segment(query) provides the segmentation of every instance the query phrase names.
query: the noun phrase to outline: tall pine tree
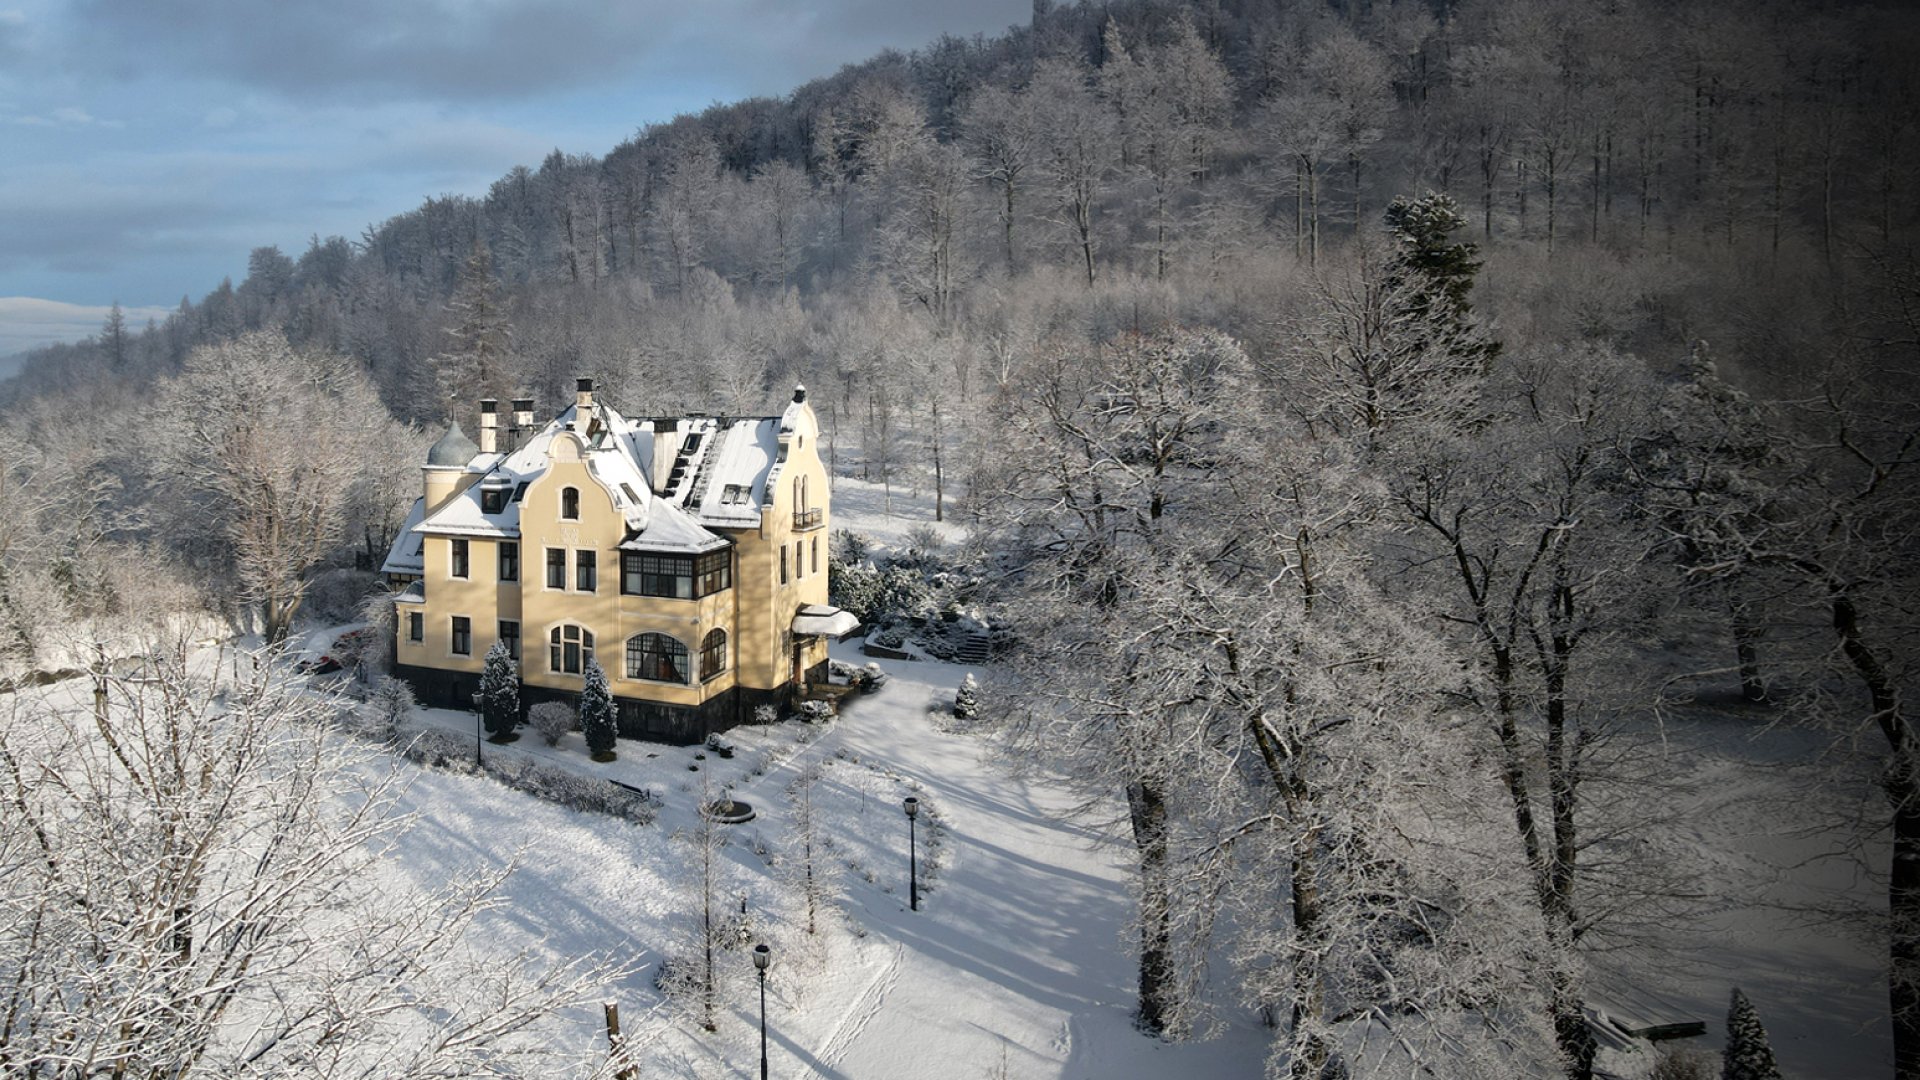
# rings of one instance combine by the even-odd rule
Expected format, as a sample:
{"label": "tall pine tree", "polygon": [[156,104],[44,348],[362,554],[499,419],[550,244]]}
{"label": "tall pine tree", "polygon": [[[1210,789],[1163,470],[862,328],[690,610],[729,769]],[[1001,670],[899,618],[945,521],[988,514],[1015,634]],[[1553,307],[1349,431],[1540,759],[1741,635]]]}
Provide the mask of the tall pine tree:
{"label": "tall pine tree", "polygon": [[476,239],[460,271],[453,295],[446,304],[448,347],[430,360],[437,380],[436,390],[443,402],[456,410],[466,408],[483,396],[508,397],[513,391],[509,375],[512,355],[512,329],[501,290],[494,275],[491,257],[485,245]]}
{"label": "tall pine tree", "polygon": [[1739,989],[1735,988],[1732,992],[1727,1028],[1722,1080],[1782,1080],[1764,1028],[1751,1003]]}
{"label": "tall pine tree", "polygon": [[1417,198],[1397,197],[1386,210],[1383,221],[1395,247],[1387,265],[1386,282],[1415,324],[1429,325],[1429,347],[1440,349],[1469,370],[1485,370],[1498,353],[1499,345],[1472,325],[1470,293],[1481,265],[1475,244],[1453,241],[1453,234],[1467,225],[1453,200],[1445,195],[1431,192]]}
{"label": "tall pine tree", "polygon": [[616,755],[614,749],[617,732],[615,708],[605,672],[595,659],[589,658],[584,673],[584,685],[579,704],[579,715],[582,732],[594,760],[604,762],[615,760]]}
{"label": "tall pine tree", "polygon": [[511,741],[520,718],[519,683],[517,668],[505,644],[497,641],[485,655],[480,687],[481,708],[486,728],[496,743]]}

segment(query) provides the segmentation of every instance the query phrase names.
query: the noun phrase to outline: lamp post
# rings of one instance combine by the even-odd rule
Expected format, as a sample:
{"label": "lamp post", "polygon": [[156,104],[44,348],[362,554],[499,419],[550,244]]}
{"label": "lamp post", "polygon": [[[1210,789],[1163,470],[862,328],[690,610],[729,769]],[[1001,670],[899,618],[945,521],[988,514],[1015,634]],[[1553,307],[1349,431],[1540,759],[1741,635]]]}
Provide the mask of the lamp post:
{"label": "lamp post", "polygon": [[909,795],[903,802],[903,808],[909,822],[910,836],[910,909],[917,912],[918,908],[917,867],[917,848],[915,826],[919,805],[918,798]]}
{"label": "lamp post", "polygon": [[771,962],[770,948],[766,943],[755,944],[753,951],[753,961],[758,977],[760,997],[760,1023],[761,1027],[760,1066],[760,1080],[768,1080],[769,1071],[768,1066],[766,1024],[766,974]]}

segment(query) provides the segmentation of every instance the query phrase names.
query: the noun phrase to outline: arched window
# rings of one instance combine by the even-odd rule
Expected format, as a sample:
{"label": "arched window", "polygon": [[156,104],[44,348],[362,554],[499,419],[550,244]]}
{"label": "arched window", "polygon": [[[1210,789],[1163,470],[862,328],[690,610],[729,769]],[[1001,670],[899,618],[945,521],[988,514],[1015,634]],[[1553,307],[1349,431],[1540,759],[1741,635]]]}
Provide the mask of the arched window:
{"label": "arched window", "polygon": [[643,633],[630,638],[626,645],[627,678],[684,684],[689,681],[688,651],[683,643],[671,636],[655,633]]}
{"label": "arched window", "polygon": [[568,520],[578,520],[580,513],[580,501],[578,488],[566,487],[561,490],[561,518]]}
{"label": "arched window", "polygon": [[724,672],[727,666],[727,633],[721,629],[715,629],[706,634],[702,642],[700,671],[702,680],[710,679]]}
{"label": "arched window", "polygon": [[550,670],[556,673],[581,674],[587,661],[592,660],[594,653],[594,636],[591,631],[577,625],[567,624],[553,628],[550,634]]}

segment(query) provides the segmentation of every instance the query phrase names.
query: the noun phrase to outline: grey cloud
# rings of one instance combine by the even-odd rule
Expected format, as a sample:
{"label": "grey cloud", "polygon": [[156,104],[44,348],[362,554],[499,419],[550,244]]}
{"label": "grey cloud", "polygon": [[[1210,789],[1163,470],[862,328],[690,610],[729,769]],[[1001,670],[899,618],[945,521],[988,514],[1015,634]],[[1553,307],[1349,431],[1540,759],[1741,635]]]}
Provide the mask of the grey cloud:
{"label": "grey cloud", "polygon": [[77,62],[132,69],[127,73],[210,75],[273,90],[295,99],[374,100],[398,95],[429,98],[498,99],[592,82],[636,65],[655,39],[653,29],[673,8],[648,4],[606,4],[591,0],[522,0],[460,5],[401,0],[339,0],[327,3],[262,4],[254,0],[87,0],[76,8]]}
{"label": "grey cloud", "polygon": [[70,271],[109,265],[130,256],[158,250],[177,250],[187,237],[198,236],[202,228],[221,221],[221,208],[209,204],[163,197],[102,201],[84,206],[50,206],[48,200],[0,199],[0,235],[8,239],[0,248],[0,273],[39,263]]}
{"label": "grey cloud", "polygon": [[340,0],[328,3],[261,4],[256,0],[85,0],[75,10],[82,44],[73,58],[120,74],[212,75],[306,100],[375,100],[395,96],[434,100],[506,100],[543,92],[606,85],[635,72],[665,71],[753,93],[780,93],[803,78],[867,56],[888,44],[912,48],[944,31],[996,30],[1025,15],[1030,0],[1000,0],[958,8],[946,3],[848,0],[806,8],[770,0],[711,0],[690,4],[662,0],[606,4],[603,0],[500,0],[490,3],[431,3],[420,0]]}

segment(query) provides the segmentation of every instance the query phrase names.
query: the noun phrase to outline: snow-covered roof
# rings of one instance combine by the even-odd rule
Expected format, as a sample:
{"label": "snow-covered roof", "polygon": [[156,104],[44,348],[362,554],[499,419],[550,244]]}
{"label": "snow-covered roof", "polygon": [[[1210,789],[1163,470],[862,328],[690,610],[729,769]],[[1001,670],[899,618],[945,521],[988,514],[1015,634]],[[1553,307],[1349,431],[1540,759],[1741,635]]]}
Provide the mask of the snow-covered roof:
{"label": "snow-covered roof", "polygon": [[416,498],[398,532],[387,557],[381,568],[382,574],[419,575],[424,574],[423,538],[414,532],[424,517],[424,499]]}
{"label": "snow-covered roof", "polygon": [[646,528],[634,534],[620,544],[623,549],[697,554],[726,548],[729,541],[704,527],[689,515],[668,503],[656,502]]}
{"label": "snow-covered roof", "polygon": [[[607,405],[596,402],[588,436],[573,431],[578,406],[570,406],[509,454],[478,454],[476,446],[459,465],[480,477],[428,516],[417,501],[383,568],[392,573],[420,574],[419,534],[510,538],[519,536],[520,498],[530,484],[546,471],[555,438],[581,439],[580,459],[623,515],[628,531],[621,548],[694,553],[717,550],[729,542],[712,529],[756,529],[781,463],[780,435],[792,425],[793,405],[783,417],[733,418],[702,416],[629,420]],[[436,445],[430,459],[444,457],[465,438],[454,429]],[[502,493],[499,510],[489,514],[482,496],[488,490]],[[656,470],[655,454],[669,455]],[[431,466],[452,467],[432,459]]]}
{"label": "snow-covered roof", "polygon": [[838,638],[850,633],[861,625],[854,615],[839,608],[825,605],[804,605],[799,610],[792,623],[792,632],[797,635],[825,636]]}

